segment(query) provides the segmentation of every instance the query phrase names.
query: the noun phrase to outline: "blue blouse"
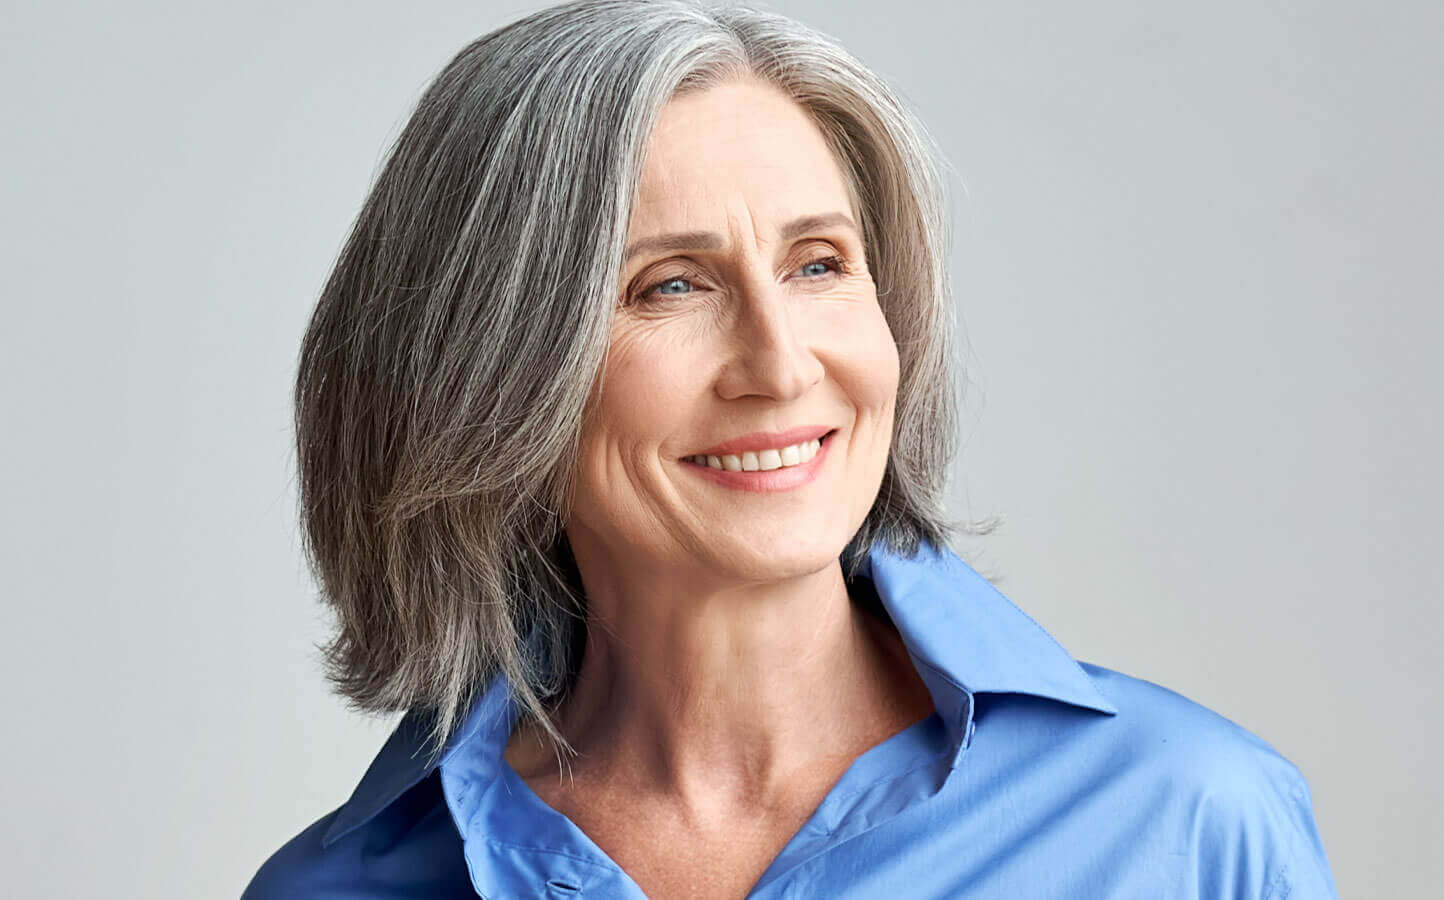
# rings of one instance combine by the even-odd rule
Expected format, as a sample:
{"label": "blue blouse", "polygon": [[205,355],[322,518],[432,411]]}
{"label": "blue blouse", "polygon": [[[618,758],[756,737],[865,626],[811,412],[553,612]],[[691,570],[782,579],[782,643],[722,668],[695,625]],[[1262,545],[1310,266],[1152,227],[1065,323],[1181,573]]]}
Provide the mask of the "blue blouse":
{"label": "blue blouse", "polygon": [[[1044,898],[1249,898],[1255,900],[1338,898],[1313,814],[1310,788],[1299,770],[1265,741],[1229,720],[1159,685],[1074,659],[1038,625],[951,551],[926,544],[917,556],[904,558],[876,546],[857,575],[869,578],[935,702],[935,713],[858,756],[748,892],[753,900],[799,900],[803,898],[1025,900]],[[646,898],[636,884],[572,821],[544,803],[501,756],[518,712],[505,680],[497,675],[473,705],[436,766],[424,766],[421,723],[411,714],[403,718],[348,800],[280,847],[257,871],[241,900],[305,897],[351,898]]]}

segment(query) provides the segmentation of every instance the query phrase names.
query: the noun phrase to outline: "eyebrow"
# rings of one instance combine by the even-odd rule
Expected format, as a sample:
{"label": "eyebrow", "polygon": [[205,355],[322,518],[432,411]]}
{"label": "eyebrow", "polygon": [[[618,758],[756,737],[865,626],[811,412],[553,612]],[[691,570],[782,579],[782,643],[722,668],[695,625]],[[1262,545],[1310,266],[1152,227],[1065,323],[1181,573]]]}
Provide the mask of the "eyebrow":
{"label": "eyebrow", "polygon": [[[721,249],[724,245],[724,238],[715,232],[696,231],[663,234],[638,240],[626,249],[623,262],[642,252],[655,252],[694,249]],[[780,229],[781,240],[790,240],[804,233],[833,226],[845,226],[857,233],[858,229],[851,217],[841,212],[801,216],[787,223]]]}

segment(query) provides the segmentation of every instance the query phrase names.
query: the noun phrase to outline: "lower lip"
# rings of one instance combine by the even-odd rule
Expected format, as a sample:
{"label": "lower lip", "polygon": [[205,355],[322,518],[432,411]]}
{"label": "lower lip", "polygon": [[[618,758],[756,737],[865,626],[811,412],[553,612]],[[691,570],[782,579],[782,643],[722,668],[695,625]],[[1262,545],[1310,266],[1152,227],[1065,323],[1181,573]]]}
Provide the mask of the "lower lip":
{"label": "lower lip", "polygon": [[816,478],[837,432],[832,431],[822,439],[820,449],[807,463],[765,471],[732,471],[725,469],[718,469],[686,459],[680,461],[682,465],[700,476],[725,487],[758,493],[768,493],[791,490],[811,482]]}

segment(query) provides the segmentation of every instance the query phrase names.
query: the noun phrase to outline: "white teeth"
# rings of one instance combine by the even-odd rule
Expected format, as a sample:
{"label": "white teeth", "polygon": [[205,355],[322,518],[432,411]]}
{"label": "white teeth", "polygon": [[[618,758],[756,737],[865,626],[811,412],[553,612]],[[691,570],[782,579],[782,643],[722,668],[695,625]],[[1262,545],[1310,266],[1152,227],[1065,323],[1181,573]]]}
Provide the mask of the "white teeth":
{"label": "white teeth", "polygon": [[698,455],[688,458],[692,462],[712,468],[733,471],[765,471],[804,464],[811,460],[821,448],[820,438],[778,449],[769,449],[755,452],[747,451],[737,455]]}

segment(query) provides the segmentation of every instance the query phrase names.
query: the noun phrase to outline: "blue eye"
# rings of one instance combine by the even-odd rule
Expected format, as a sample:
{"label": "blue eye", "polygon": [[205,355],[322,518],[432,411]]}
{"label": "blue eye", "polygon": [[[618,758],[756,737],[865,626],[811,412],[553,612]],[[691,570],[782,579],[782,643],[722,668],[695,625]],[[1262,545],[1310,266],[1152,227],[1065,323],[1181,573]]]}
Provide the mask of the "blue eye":
{"label": "blue eye", "polygon": [[658,283],[653,289],[658,293],[667,294],[672,293],[661,289],[664,287],[678,283],[686,284],[690,285],[690,281],[684,278],[678,277],[674,277]]}
{"label": "blue eye", "polygon": [[[637,294],[634,300],[644,300],[654,295],[673,297],[689,293],[693,283],[688,278],[683,276],[673,276],[652,284]],[[824,277],[830,273],[843,274],[847,272],[846,264],[840,256],[832,255],[812,260],[802,265],[798,271],[806,273],[810,267],[823,267],[803,276],[810,280],[815,278]],[[687,285],[689,290],[673,291],[664,289],[675,284]]]}
{"label": "blue eye", "polygon": [[817,274],[825,274],[830,271],[835,271],[841,273],[843,270],[843,265],[840,257],[830,256],[811,261],[802,267],[804,270],[813,266],[824,266],[823,272]]}

